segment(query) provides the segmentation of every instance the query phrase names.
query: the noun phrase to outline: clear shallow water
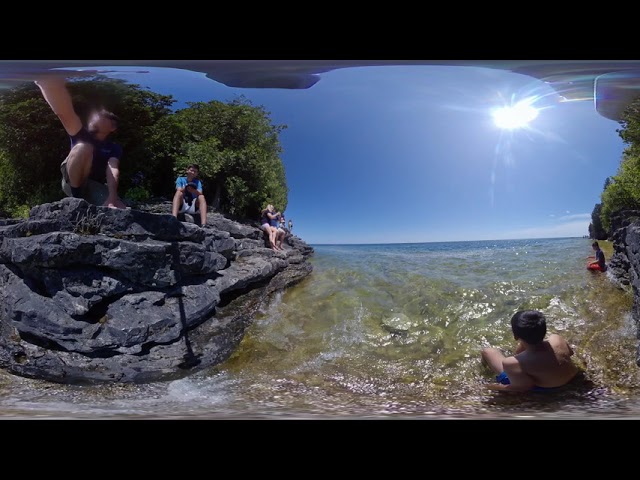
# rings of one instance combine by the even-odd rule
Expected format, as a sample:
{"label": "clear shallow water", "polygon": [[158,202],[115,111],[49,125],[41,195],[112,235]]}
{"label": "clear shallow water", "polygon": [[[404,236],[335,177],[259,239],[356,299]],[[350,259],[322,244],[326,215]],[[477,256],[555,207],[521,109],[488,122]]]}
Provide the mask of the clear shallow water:
{"label": "clear shallow water", "polygon": [[[531,418],[640,418],[640,369],[635,365],[636,329],[630,317],[632,294],[617,287],[606,275],[587,272],[584,258],[592,253],[589,239],[560,239],[435,243],[419,244],[342,246],[315,246],[314,272],[300,284],[281,294],[261,312],[235,354],[226,363],[181,380],[145,385],[114,385],[94,387],[63,386],[16,377],[4,373],[0,375],[0,417],[35,418]],[[549,332],[562,333],[575,348],[575,360],[585,371],[585,380],[563,391],[550,394],[505,395],[482,388],[493,376],[481,363],[479,353],[483,346],[496,346],[507,351],[515,346],[508,321],[516,309],[537,308],[547,315]]]}

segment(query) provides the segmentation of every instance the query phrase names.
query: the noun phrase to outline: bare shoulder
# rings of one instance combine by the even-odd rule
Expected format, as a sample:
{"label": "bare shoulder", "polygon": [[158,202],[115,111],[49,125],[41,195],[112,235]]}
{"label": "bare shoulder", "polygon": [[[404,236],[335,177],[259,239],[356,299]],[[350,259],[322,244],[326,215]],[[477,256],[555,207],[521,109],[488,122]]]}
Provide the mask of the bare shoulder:
{"label": "bare shoulder", "polygon": [[550,334],[547,339],[547,341],[553,345],[566,345],[567,343],[566,339],[560,335],[553,333],[555,334]]}
{"label": "bare shoulder", "polygon": [[573,355],[574,353],[573,349],[566,339],[560,335],[556,334],[550,334],[547,341],[548,341],[550,345],[554,350],[556,352],[562,353],[565,352],[569,354],[569,356]]}

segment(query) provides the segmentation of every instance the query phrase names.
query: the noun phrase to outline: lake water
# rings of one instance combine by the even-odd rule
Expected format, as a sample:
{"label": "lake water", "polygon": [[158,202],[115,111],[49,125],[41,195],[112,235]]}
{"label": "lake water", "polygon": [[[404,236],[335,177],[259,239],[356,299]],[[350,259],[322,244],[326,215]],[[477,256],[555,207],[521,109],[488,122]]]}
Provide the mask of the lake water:
{"label": "lake water", "polygon": [[[584,259],[592,252],[588,238],[549,239],[378,245],[314,246],[313,273],[301,283],[279,295],[261,311],[233,356],[225,363],[180,380],[143,385],[64,386],[0,373],[0,416],[7,418],[522,418],[640,418],[640,368],[635,365],[636,328],[630,316],[633,297],[604,274],[587,272]],[[576,363],[584,370],[585,380],[559,392],[507,395],[487,390],[482,384],[492,381],[492,373],[480,363],[480,349],[485,346],[501,347],[507,353],[515,347],[508,320],[518,309],[540,309],[547,317],[549,333],[561,333],[574,346]]]}

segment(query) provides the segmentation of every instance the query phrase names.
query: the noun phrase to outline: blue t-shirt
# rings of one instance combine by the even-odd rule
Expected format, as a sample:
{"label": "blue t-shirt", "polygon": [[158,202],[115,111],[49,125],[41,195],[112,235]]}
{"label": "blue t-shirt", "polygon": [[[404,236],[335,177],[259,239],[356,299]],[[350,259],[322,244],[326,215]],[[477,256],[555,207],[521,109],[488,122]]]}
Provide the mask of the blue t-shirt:
{"label": "blue t-shirt", "polygon": [[270,220],[270,225],[273,227],[279,227],[280,220],[281,216],[279,215],[278,214],[275,218],[271,219]]}
{"label": "blue t-shirt", "polygon": [[[195,178],[190,182],[187,181],[187,177],[186,176],[182,177],[178,177],[176,181],[176,188],[185,188],[188,183],[193,183],[197,185],[198,192],[202,192],[202,185],[199,179]],[[198,197],[199,193],[192,193],[184,189],[184,200],[190,205],[192,200]]]}
{"label": "blue t-shirt", "polygon": [[82,142],[92,144],[94,147],[92,165],[89,178],[101,183],[106,183],[106,170],[109,159],[114,157],[120,160],[122,153],[122,146],[109,140],[99,141],[92,136],[84,126],[76,135],[70,136],[71,149],[77,144]]}
{"label": "blue t-shirt", "polygon": [[197,178],[195,178],[190,182],[187,181],[187,177],[186,176],[184,177],[178,177],[176,181],[176,188],[185,188],[189,182],[190,183],[193,183],[197,185],[197,189],[200,193],[202,190],[202,186],[201,181]]}

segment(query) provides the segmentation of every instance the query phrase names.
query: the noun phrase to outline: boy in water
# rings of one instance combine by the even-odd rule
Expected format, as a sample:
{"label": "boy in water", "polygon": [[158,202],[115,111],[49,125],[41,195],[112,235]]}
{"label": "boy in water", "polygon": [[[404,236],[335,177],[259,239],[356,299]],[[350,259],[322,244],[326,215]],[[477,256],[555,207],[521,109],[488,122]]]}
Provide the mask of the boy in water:
{"label": "boy in water", "polygon": [[533,310],[517,311],[511,319],[511,326],[514,337],[519,343],[513,356],[505,357],[497,348],[483,348],[482,353],[482,360],[497,373],[496,379],[498,383],[486,385],[489,389],[510,392],[540,391],[560,387],[567,384],[578,374],[579,370],[570,357],[575,353],[563,337],[553,333],[545,340],[546,330],[546,319],[541,312]]}
{"label": "boy in water", "polygon": [[597,241],[592,242],[592,247],[595,252],[595,256],[586,257],[589,259],[595,259],[595,261],[591,262],[586,267],[593,270],[599,270],[603,272],[606,270],[605,256],[603,251],[601,250]]}

